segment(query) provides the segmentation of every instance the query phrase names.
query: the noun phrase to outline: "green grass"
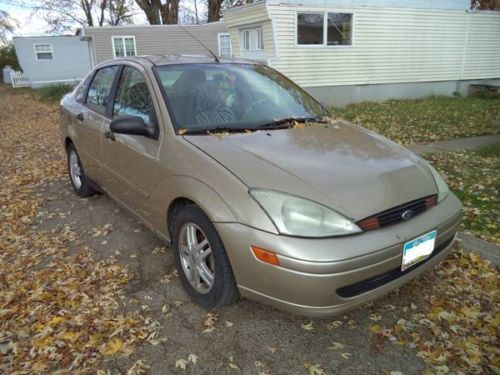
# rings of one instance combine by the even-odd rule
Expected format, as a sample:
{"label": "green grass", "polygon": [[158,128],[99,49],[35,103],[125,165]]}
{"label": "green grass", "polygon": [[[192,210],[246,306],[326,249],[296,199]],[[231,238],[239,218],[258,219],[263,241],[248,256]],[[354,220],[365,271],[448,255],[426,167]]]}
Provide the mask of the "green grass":
{"label": "green grass", "polygon": [[429,143],[436,141],[483,135],[500,133],[500,98],[491,99],[475,98],[430,97],[416,100],[391,100],[381,103],[368,102],[350,105],[344,108],[332,108],[333,113],[337,116],[358,124],[383,135],[403,145],[409,145]]}
{"label": "green grass", "polygon": [[423,156],[428,160],[441,172],[446,179],[450,188],[464,204],[464,216],[462,224],[463,230],[493,243],[500,244],[500,232],[499,228],[500,218],[500,145],[496,145],[482,148],[476,151],[469,151],[429,154]]}
{"label": "green grass", "polygon": [[42,101],[51,102],[56,102],[61,100],[64,95],[72,90],[72,86],[61,84],[56,85],[48,86],[33,90],[36,97]]}
{"label": "green grass", "polygon": [[57,84],[36,89],[28,88],[12,88],[11,86],[5,85],[6,92],[10,95],[14,95],[27,96],[34,99],[46,102],[54,103],[59,102],[66,93],[72,91],[73,87],[69,85],[61,84]]}

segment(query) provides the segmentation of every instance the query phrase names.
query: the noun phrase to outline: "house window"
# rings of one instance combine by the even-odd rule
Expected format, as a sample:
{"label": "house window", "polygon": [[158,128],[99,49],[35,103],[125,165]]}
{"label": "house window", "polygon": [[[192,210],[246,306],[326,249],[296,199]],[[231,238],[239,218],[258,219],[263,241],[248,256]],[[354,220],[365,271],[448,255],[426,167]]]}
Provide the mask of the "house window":
{"label": "house window", "polygon": [[298,13],[297,20],[297,28],[298,32],[297,35],[298,39],[297,43],[303,45],[324,45],[324,14],[312,13]]}
{"label": "house window", "polygon": [[115,58],[120,57],[132,56],[136,56],[136,51],[135,36],[116,36],[112,38],[113,50]]}
{"label": "house window", "polygon": [[336,45],[352,45],[352,14],[346,13],[328,13],[327,38],[327,43],[329,46]]}
{"label": "house window", "polygon": [[247,29],[240,31],[240,45],[242,51],[254,51],[263,50],[264,46],[262,33],[262,29],[259,27],[257,28]]}
{"label": "house window", "polygon": [[37,60],[51,60],[53,59],[53,55],[52,44],[36,44],[34,45],[36,57]]}
{"label": "house window", "polygon": [[224,58],[233,56],[232,55],[232,51],[231,38],[229,33],[219,33],[218,36],[219,52],[219,56]]}
{"label": "house window", "polygon": [[329,12],[325,13],[297,13],[297,45],[339,46],[344,45],[352,45],[352,34],[353,14],[349,13],[337,13]]}

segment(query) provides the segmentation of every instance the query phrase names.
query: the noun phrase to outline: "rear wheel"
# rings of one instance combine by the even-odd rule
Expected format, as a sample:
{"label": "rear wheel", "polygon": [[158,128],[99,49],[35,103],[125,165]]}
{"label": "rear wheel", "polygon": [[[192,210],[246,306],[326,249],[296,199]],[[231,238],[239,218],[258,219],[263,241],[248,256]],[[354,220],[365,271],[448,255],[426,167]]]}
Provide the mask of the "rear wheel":
{"label": "rear wheel", "polygon": [[86,176],[78,154],[74,145],[72,143],[67,146],[67,157],[68,171],[70,176],[70,180],[74,190],[76,194],[82,197],[93,196],[96,192],[96,190],[92,188]]}
{"label": "rear wheel", "polygon": [[175,261],[181,282],[185,290],[194,302],[207,309],[212,309],[233,303],[240,297],[230,264],[224,247],[213,225],[203,211],[194,205],[189,205],[180,210],[173,220],[172,235]]}

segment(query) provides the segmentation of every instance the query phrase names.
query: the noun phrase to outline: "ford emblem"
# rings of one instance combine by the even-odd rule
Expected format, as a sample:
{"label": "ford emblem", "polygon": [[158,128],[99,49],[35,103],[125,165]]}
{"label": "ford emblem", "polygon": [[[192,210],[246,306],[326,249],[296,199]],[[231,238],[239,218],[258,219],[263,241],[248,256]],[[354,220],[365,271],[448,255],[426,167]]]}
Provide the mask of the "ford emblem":
{"label": "ford emblem", "polygon": [[414,215],[414,214],[413,210],[407,210],[403,212],[401,216],[403,220],[407,220],[411,219]]}

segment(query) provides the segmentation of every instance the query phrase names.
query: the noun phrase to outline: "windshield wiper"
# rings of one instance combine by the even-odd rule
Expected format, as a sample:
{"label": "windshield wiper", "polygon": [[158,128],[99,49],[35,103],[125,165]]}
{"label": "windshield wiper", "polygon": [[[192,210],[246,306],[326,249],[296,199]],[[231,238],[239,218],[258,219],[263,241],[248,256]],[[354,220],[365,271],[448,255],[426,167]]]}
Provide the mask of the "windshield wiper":
{"label": "windshield wiper", "polygon": [[315,117],[290,117],[278,119],[268,123],[261,125],[256,128],[261,129],[266,129],[279,128],[279,129],[292,127],[296,123],[306,123],[313,122],[317,123],[323,121],[319,118]]}
{"label": "windshield wiper", "polygon": [[209,134],[214,134],[227,132],[228,133],[245,132],[249,128],[242,128],[222,127],[210,127],[212,128],[192,129],[182,129],[176,133],[179,135],[188,135]]}

